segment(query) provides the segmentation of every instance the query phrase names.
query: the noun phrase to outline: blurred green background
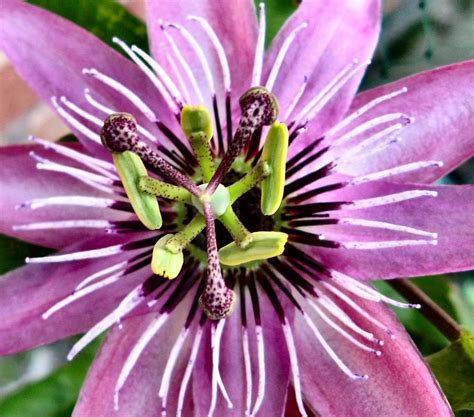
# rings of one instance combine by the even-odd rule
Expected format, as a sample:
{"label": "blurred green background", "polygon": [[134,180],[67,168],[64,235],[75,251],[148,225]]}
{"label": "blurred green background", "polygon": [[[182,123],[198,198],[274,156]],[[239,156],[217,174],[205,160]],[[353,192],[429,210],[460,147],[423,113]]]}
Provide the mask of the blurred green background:
{"label": "blurred green background", "polygon": [[[428,69],[468,59],[474,59],[474,0],[385,0],[384,5],[384,20],[380,43],[371,66],[362,84],[363,89],[368,88]],[[92,346],[72,363],[65,364],[66,354],[74,340],[66,340],[14,356],[0,359],[0,417],[61,417],[70,415],[81,385],[99,342]],[[61,14],[94,32],[109,43],[113,34],[128,42],[146,45],[145,28],[140,20],[132,17],[124,7],[110,0],[81,0],[73,1],[47,0],[30,1]],[[474,275],[467,273],[421,279],[413,280],[466,329],[474,333]],[[429,355],[447,346],[448,340],[417,311],[395,310],[424,356]],[[5,237],[0,237],[0,274],[20,265],[25,257],[38,253],[43,254],[45,250]],[[268,0],[268,44],[287,17],[298,5],[294,0]],[[445,183],[461,184],[474,182],[474,161],[469,161],[444,179]],[[379,282],[378,287],[395,298],[401,298],[387,285]],[[472,409],[468,411],[458,410],[457,415],[465,417],[474,415]],[[468,385],[472,392],[474,399],[474,385]]]}

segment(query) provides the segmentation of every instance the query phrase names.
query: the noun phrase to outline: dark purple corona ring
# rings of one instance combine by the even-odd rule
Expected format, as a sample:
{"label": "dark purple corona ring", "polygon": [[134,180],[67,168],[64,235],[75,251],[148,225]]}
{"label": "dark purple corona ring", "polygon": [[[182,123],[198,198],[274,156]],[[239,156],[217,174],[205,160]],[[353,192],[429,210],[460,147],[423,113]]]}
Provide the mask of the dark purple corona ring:
{"label": "dark purple corona ring", "polygon": [[385,416],[451,416],[450,407],[410,339],[389,308],[420,308],[388,297],[373,288],[372,280],[441,274],[473,268],[473,186],[429,185],[473,155],[474,62],[466,62],[424,73],[355,95],[375,47],[380,25],[379,0],[338,1],[304,0],[265,51],[265,5],[255,11],[252,0],[231,1],[147,0],[151,54],[115,38],[123,56],[68,21],[22,1],[2,0],[0,15],[1,47],[26,79],[70,127],[80,143],[50,142],[34,137],[28,146],[0,149],[2,232],[58,251],[48,256],[27,258],[27,265],[0,279],[0,353],[10,354],[75,334],[83,334],[68,355],[71,360],[102,333],[108,333],[82,389],[73,417],[154,416],[168,417]]}

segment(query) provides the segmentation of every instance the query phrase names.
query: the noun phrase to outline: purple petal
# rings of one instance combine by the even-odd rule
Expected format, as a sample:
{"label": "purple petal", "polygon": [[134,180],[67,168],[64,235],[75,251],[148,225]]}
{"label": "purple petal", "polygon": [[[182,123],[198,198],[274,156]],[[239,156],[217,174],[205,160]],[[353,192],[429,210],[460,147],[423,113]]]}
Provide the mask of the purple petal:
{"label": "purple petal", "polygon": [[[2,319],[0,326],[0,354],[5,355],[23,351],[42,344],[49,343],[86,330],[112,310],[133,287],[143,280],[143,270],[120,281],[72,303],[51,316],[45,321],[41,316],[54,304],[70,294],[81,280],[97,271],[125,260],[131,254],[118,255],[97,260],[68,262],[59,264],[27,265],[0,278],[0,312]],[[113,238],[109,237],[74,245],[68,248],[67,252],[85,250],[93,248],[93,243],[99,247],[122,243],[124,238]]]}
{"label": "purple petal", "polygon": [[318,231],[325,234],[328,239],[350,242],[359,241],[415,240],[438,241],[436,245],[431,244],[375,249],[314,249],[313,253],[320,258],[325,265],[360,279],[373,279],[431,275],[472,269],[474,265],[474,220],[472,214],[474,210],[474,186],[423,186],[394,184],[379,182],[356,187],[343,189],[333,193],[339,201],[350,201],[416,190],[425,190],[438,192],[437,196],[424,196],[397,203],[363,209],[338,211],[337,217],[364,219],[386,222],[397,225],[412,227],[425,232],[437,233],[438,237],[427,237],[404,232],[396,232],[367,227],[335,225]]}
{"label": "purple petal", "polygon": [[407,182],[430,183],[444,176],[474,154],[474,138],[472,132],[472,121],[474,117],[474,98],[472,92],[474,88],[474,60],[421,73],[358,95],[352,105],[353,111],[376,97],[407,87],[408,92],[389,100],[378,106],[359,119],[359,123],[387,113],[402,112],[415,118],[415,122],[401,132],[402,141],[376,154],[356,160],[344,173],[356,175],[387,169],[411,162],[426,160],[435,160],[444,161],[442,169],[417,171],[396,177],[396,181]]}
{"label": "purple petal", "polygon": [[[311,0],[303,2],[274,40],[265,63],[265,73],[268,74],[284,41],[294,28],[306,22],[309,26],[300,32],[292,45],[282,66],[273,90],[280,102],[282,116],[302,85],[304,78],[309,77],[305,92],[292,115],[294,116],[332,81],[341,70],[351,64],[355,58],[362,62],[371,58],[378,38],[381,16],[379,0],[365,0],[356,2]],[[306,136],[307,140],[313,140],[342,116],[348,108],[365,70],[361,69],[336,95],[315,118]],[[304,145],[305,138],[301,136],[290,151],[297,152],[300,145]]]}
{"label": "purple petal", "polygon": [[370,315],[388,326],[395,336],[394,340],[366,320],[360,320],[356,317],[351,317],[355,322],[384,340],[385,344],[380,350],[384,353],[379,357],[359,349],[318,321],[318,325],[326,339],[343,361],[355,372],[368,375],[368,380],[352,380],[341,371],[316,340],[309,328],[299,314],[295,326],[295,336],[299,356],[304,395],[312,409],[322,416],[364,416],[368,417],[391,416],[452,416],[449,405],[423,360],[405,331],[392,312],[384,305],[366,301],[359,303]]}
{"label": "purple petal", "polygon": [[[137,94],[166,122],[171,115],[163,101],[151,83],[138,67],[86,31],[67,20],[34,6],[16,0],[4,0],[0,13],[0,44],[20,74],[44,100],[49,102],[52,96],[60,97],[65,96],[71,101],[99,117],[105,119],[105,114],[96,110],[85,101],[84,89],[89,88],[96,99],[117,111],[126,111],[136,115],[139,122],[155,132],[154,128],[137,109],[125,98],[91,77],[81,73],[84,68],[94,68],[122,83]],[[80,132],[74,131],[92,151],[107,156],[102,146],[88,140]]]}
{"label": "purple petal", "polygon": [[[130,215],[102,208],[79,208],[72,206],[55,206],[40,208],[34,210],[28,207],[17,207],[30,200],[45,197],[75,195],[79,196],[112,198],[111,196],[96,190],[65,174],[37,169],[35,160],[30,156],[30,151],[58,163],[62,163],[84,169],[84,167],[74,163],[67,159],[51,152],[45,152],[42,147],[34,145],[18,145],[0,148],[0,175],[2,179],[0,186],[2,198],[0,202],[0,209],[2,213],[0,220],[0,231],[5,234],[23,239],[39,245],[60,249],[71,244],[71,242],[83,240],[93,235],[104,234],[106,229],[81,229],[69,228],[50,230],[37,230],[27,231],[13,230],[12,226],[48,221],[86,219],[108,220],[112,221],[126,218]],[[81,151],[82,147],[73,145],[72,149]]]}
{"label": "purple petal", "polygon": [[[212,71],[218,91],[224,91],[221,67],[214,48],[200,25],[187,19],[188,15],[206,19],[217,35],[224,48],[230,68],[233,97],[238,97],[250,87],[250,81],[253,64],[256,39],[256,16],[252,0],[237,0],[225,3],[225,8],[221,3],[210,0],[183,0],[179,2],[171,0],[154,1],[150,0],[147,3],[149,34],[155,59],[168,70],[171,75],[175,73],[167,60],[167,54],[174,55],[166,39],[160,26],[161,20],[165,23],[179,24],[187,28],[202,48]],[[208,91],[203,69],[197,58],[196,54],[183,39],[176,29],[169,28],[169,33],[177,43],[181,52],[197,78],[201,89]],[[188,90],[192,90],[192,86],[185,76]],[[210,97],[204,97],[206,101]]]}

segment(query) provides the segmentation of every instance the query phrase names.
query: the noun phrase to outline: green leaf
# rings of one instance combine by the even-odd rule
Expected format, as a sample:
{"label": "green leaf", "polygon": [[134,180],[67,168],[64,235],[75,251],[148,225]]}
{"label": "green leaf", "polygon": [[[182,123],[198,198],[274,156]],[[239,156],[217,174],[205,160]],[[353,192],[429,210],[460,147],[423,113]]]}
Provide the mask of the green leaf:
{"label": "green leaf", "polygon": [[96,1],[86,0],[76,0],[72,1],[58,0],[28,0],[29,3],[39,6],[63,17],[71,21],[92,33],[109,45],[121,53],[125,55],[121,48],[112,42],[112,39],[115,35],[130,45],[134,44],[148,52],[147,30],[145,25],[141,20],[134,16],[123,6],[112,0],[100,0]]}
{"label": "green leaf", "polygon": [[454,410],[474,410],[474,335],[464,331],[460,339],[441,351],[427,357],[427,360]]}
{"label": "green leaf", "polygon": [[0,402],[0,416],[5,417],[55,417],[70,416],[88,369],[94,357],[100,342],[101,341],[97,340],[72,362],[60,368],[44,379],[23,388]]}
{"label": "green leaf", "polygon": [[[275,36],[286,20],[296,9],[299,3],[299,0],[268,0],[265,2],[266,6],[267,29],[266,38],[266,46],[268,47]],[[257,14],[258,12],[258,6],[261,0],[254,0],[257,8]]]}
{"label": "green leaf", "polygon": [[51,249],[45,248],[24,242],[17,239],[0,234],[0,274],[3,274],[11,270],[23,265],[26,257],[34,257],[47,255],[53,252]]}

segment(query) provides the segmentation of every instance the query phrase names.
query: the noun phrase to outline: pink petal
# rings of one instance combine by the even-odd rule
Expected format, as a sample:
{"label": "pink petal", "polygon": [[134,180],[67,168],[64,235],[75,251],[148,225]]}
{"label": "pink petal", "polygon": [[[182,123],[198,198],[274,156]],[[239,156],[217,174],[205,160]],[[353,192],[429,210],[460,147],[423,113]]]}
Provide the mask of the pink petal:
{"label": "pink petal", "polygon": [[[474,186],[420,186],[375,182],[357,187],[347,188],[333,193],[339,201],[348,201],[392,194],[414,190],[428,190],[438,192],[437,197],[424,196],[401,202],[372,208],[340,211],[336,217],[348,217],[380,221],[414,228],[428,232],[438,233],[437,245],[406,246],[402,247],[365,250],[357,249],[315,249],[311,252],[320,258],[325,265],[360,279],[375,279],[431,275],[472,269],[474,265],[474,225],[472,213],[474,212]],[[413,239],[432,240],[435,237],[425,237],[406,233],[385,231],[366,227],[335,225],[318,231],[325,234],[326,238],[349,242],[358,241],[409,240]]]}
{"label": "pink petal", "polygon": [[[120,95],[91,77],[82,74],[83,68],[94,68],[120,82],[136,93],[154,110],[160,113],[160,117],[166,122],[170,116],[169,111],[151,83],[138,67],[86,31],[67,20],[27,3],[13,0],[4,0],[0,13],[0,44],[20,74],[43,99],[49,102],[52,96],[65,96],[71,101],[99,117],[106,119],[105,115],[88,105],[84,97],[84,89],[89,88],[95,98],[104,104],[118,111],[127,111],[137,116],[138,121],[150,129],[154,129],[130,102]],[[89,148],[105,157],[107,154],[104,149],[75,131]]]}
{"label": "pink petal", "polygon": [[[86,330],[111,311],[132,288],[143,280],[143,270],[120,281],[83,298],[73,303],[49,317],[46,321],[41,317],[52,305],[69,295],[81,280],[97,271],[120,262],[131,256],[129,252],[97,260],[68,262],[57,264],[27,265],[0,278],[0,314],[2,318],[0,325],[0,354],[5,355],[23,351],[42,344],[49,343]],[[109,237],[70,246],[66,252],[85,250],[94,248],[93,243],[99,247],[122,243],[124,238]]]}
{"label": "pink petal", "polygon": [[407,87],[409,91],[385,102],[371,111],[364,117],[360,118],[359,122],[391,112],[403,112],[415,118],[415,122],[401,132],[402,141],[378,153],[358,160],[350,165],[346,173],[356,175],[382,170],[413,162],[427,160],[439,160],[444,162],[443,168],[436,170],[422,170],[398,176],[394,179],[398,182],[407,182],[430,183],[444,176],[474,154],[474,138],[472,132],[472,122],[474,115],[474,99],[472,93],[474,86],[474,61],[469,61],[418,74],[358,95],[352,105],[353,111],[376,97]]}
{"label": "pink petal", "polygon": [[321,416],[358,416],[375,417],[384,416],[388,417],[403,416],[452,416],[449,405],[426,365],[407,334],[392,312],[384,305],[371,302],[361,302],[359,304],[373,317],[387,325],[395,335],[394,341],[385,333],[368,322],[352,317],[357,323],[384,340],[385,344],[381,349],[383,355],[379,357],[359,349],[319,322],[318,325],[329,344],[353,371],[370,376],[368,380],[352,380],[344,374],[322,348],[300,315],[297,316],[294,332],[298,351],[304,394],[310,406]]}
{"label": "pink petal", "polygon": [[[175,74],[167,59],[167,54],[174,56],[160,26],[160,18],[166,23],[173,23],[181,25],[187,28],[202,48],[213,73],[217,91],[224,92],[221,67],[214,48],[198,23],[190,21],[186,17],[191,16],[201,17],[207,20],[216,33],[225,50],[230,68],[232,84],[232,96],[237,98],[250,87],[250,81],[254,58],[254,52],[256,40],[256,16],[252,0],[235,0],[231,2],[226,2],[225,6],[220,3],[209,0],[183,0],[178,2],[171,0],[154,1],[148,0],[147,6],[149,33],[153,53],[158,62],[167,69],[170,74]],[[195,53],[175,29],[168,29],[172,37],[176,40],[185,59],[191,67],[203,91],[208,91],[207,84],[202,68]],[[184,76],[188,89],[192,89],[189,80]]]}
{"label": "pink petal", "polygon": [[[0,187],[2,198],[0,202],[0,208],[2,215],[0,219],[0,231],[5,234],[19,238],[40,245],[59,249],[69,245],[73,242],[83,240],[93,235],[101,235],[105,234],[105,229],[78,229],[70,228],[64,229],[27,231],[13,230],[12,226],[49,221],[85,219],[112,220],[126,219],[130,215],[103,208],[86,208],[70,206],[55,206],[40,208],[33,210],[27,207],[20,208],[16,206],[33,199],[60,196],[77,195],[82,196],[111,198],[111,196],[96,190],[65,174],[36,169],[36,161],[28,154],[32,151],[50,160],[83,169],[88,169],[73,162],[52,152],[45,152],[42,147],[34,145],[19,145],[0,148]],[[72,146],[73,149],[81,151],[82,146]]]}
{"label": "pink petal", "polygon": [[[355,2],[310,0],[302,3],[277,36],[273,42],[265,62],[265,74],[268,74],[283,43],[291,31],[304,22],[308,22],[308,27],[300,32],[292,45],[282,66],[273,91],[281,103],[281,118],[303,83],[304,78],[309,77],[305,92],[292,115],[295,115],[308,103],[346,67],[356,58],[363,62],[371,58],[378,38],[381,16],[379,0],[363,0]],[[324,108],[310,125],[310,129],[305,137],[300,137],[291,148],[292,153],[296,152],[309,140],[314,140],[326,129],[335,123],[347,110],[364,73],[363,69],[354,76]]]}

